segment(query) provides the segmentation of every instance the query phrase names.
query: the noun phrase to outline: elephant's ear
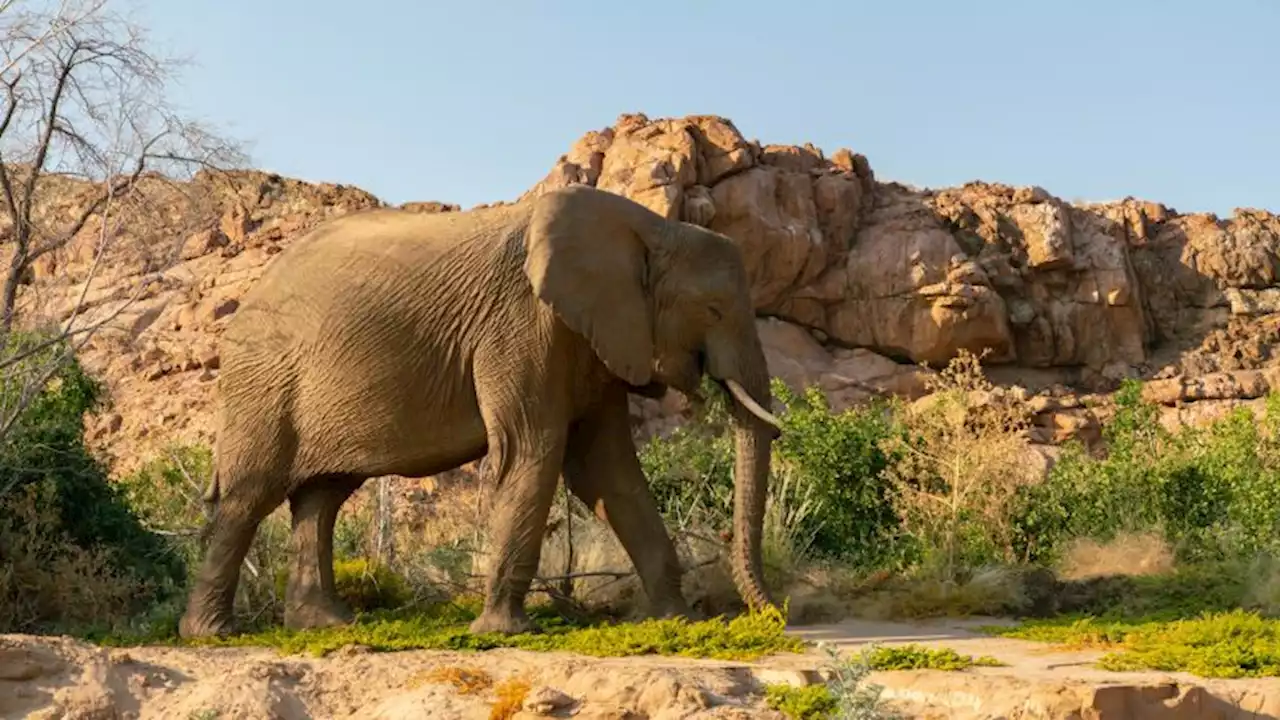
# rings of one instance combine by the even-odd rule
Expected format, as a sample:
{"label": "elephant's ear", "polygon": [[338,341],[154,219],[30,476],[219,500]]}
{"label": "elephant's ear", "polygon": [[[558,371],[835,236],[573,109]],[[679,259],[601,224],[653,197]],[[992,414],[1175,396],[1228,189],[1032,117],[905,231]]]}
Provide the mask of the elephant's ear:
{"label": "elephant's ear", "polygon": [[646,288],[647,250],[644,240],[635,230],[636,210],[627,199],[584,186],[570,186],[536,199],[526,240],[527,255],[524,268],[536,295],[550,306],[568,327],[585,337],[608,369],[632,385],[642,386],[650,382],[654,349],[652,317]]}

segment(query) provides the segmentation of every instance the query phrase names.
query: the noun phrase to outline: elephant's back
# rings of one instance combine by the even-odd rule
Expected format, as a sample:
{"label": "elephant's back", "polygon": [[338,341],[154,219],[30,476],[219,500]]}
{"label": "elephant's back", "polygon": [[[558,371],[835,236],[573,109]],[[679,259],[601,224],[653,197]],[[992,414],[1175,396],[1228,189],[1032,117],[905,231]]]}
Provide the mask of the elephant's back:
{"label": "elephant's back", "polygon": [[307,345],[338,326],[360,324],[372,316],[398,312],[397,307],[413,313],[415,295],[430,292],[430,286],[455,282],[458,274],[478,271],[482,261],[517,228],[528,213],[522,205],[463,212],[426,214],[396,209],[377,209],[341,217],[317,226],[278,255],[242,299],[239,310],[225,329],[224,341],[234,345],[252,344],[270,352],[282,351],[287,346]]}

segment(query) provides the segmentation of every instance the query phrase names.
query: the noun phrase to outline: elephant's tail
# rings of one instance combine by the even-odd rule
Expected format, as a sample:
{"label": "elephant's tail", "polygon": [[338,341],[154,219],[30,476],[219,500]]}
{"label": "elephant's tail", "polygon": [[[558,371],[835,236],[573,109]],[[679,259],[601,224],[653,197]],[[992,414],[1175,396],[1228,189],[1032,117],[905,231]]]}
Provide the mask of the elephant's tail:
{"label": "elephant's tail", "polygon": [[211,479],[202,497],[204,508],[204,523],[197,536],[197,540],[202,552],[207,548],[207,544],[213,530],[216,512],[221,493],[218,471],[215,467],[211,474]]}
{"label": "elephant's tail", "polygon": [[220,498],[220,491],[219,474],[216,467],[211,474],[211,480],[202,498],[207,510],[211,513],[216,507]]}

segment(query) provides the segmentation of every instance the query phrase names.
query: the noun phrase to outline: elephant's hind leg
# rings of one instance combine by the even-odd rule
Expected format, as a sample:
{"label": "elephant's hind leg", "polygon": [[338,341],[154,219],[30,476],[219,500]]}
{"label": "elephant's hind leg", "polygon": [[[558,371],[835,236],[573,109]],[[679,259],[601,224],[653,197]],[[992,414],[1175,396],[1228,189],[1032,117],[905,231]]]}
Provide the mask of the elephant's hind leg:
{"label": "elephant's hind leg", "polygon": [[284,621],[286,627],[294,629],[316,628],[349,623],[355,616],[337,594],[334,581],[333,558],[333,535],[337,516],[342,505],[364,482],[364,478],[350,479],[317,478],[304,484],[289,496],[292,519],[291,562],[285,600]]}
{"label": "elephant's hind leg", "polygon": [[234,598],[242,564],[261,521],[285,499],[283,489],[266,479],[238,477],[228,477],[221,485],[221,493],[207,532],[208,542],[203,563],[189,597],[187,609],[179,625],[179,634],[185,638],[232,634],[235,630],[233,616]]}
{"label": "elephant's hind leg", "polygon": [[593,415],[578,423],[570,437],[563,469],[566,487],[595,512],[599,519],[609,524],[633,563],[649,601],[651,614],[658,616],[691,616],[691,611],[681,591],[682,571],[676,551],[664,524],[637,457],[631,435],[626,394],[619,390],[618,397],[609,397]]}

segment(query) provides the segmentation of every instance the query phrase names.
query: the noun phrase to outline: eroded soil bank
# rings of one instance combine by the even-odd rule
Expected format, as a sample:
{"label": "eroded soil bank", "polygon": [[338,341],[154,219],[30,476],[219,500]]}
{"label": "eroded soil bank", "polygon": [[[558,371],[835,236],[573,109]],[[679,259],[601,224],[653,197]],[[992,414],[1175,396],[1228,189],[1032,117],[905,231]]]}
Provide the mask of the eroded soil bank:
{"label": "eroded soil bank", "polygon": [[[353,646],[323,658],[282,655],[268,648],[156,648],[104,649],[68,638],[0,635],[0,718],[58,718],[255,719],[352,718],[413,720],[419,718],[488,719],[514,688],[528,688],[508,717],[647,718],[653,720],[711,718],[784,718],[766,706],[762,687],[767,683],[803,684],[821,681],[824,657],[816,653],[776,656],[753,663],[704,661],[654,656],[608,659],[508,650],[473,653],[425,651],[377,653]],[[1179,718],[1280,718],[1280,680],[1209,680],[1176,673],[1111,673],[1090,667],[1100,653],[1060,651],[1038,643],[981,636],[971,629],[983,620],[906,624],[854,621],[792,630],[807,639],[835,643],[842,651],[853,652],[870,642],[949,647],[966,654],[995,656],[1007,667],[976,667],[962,672],[908,671],[874,673],[869,680],[885,687],[883,700],[907,717],[974,719],[1077,718],[1087,720]]]}

